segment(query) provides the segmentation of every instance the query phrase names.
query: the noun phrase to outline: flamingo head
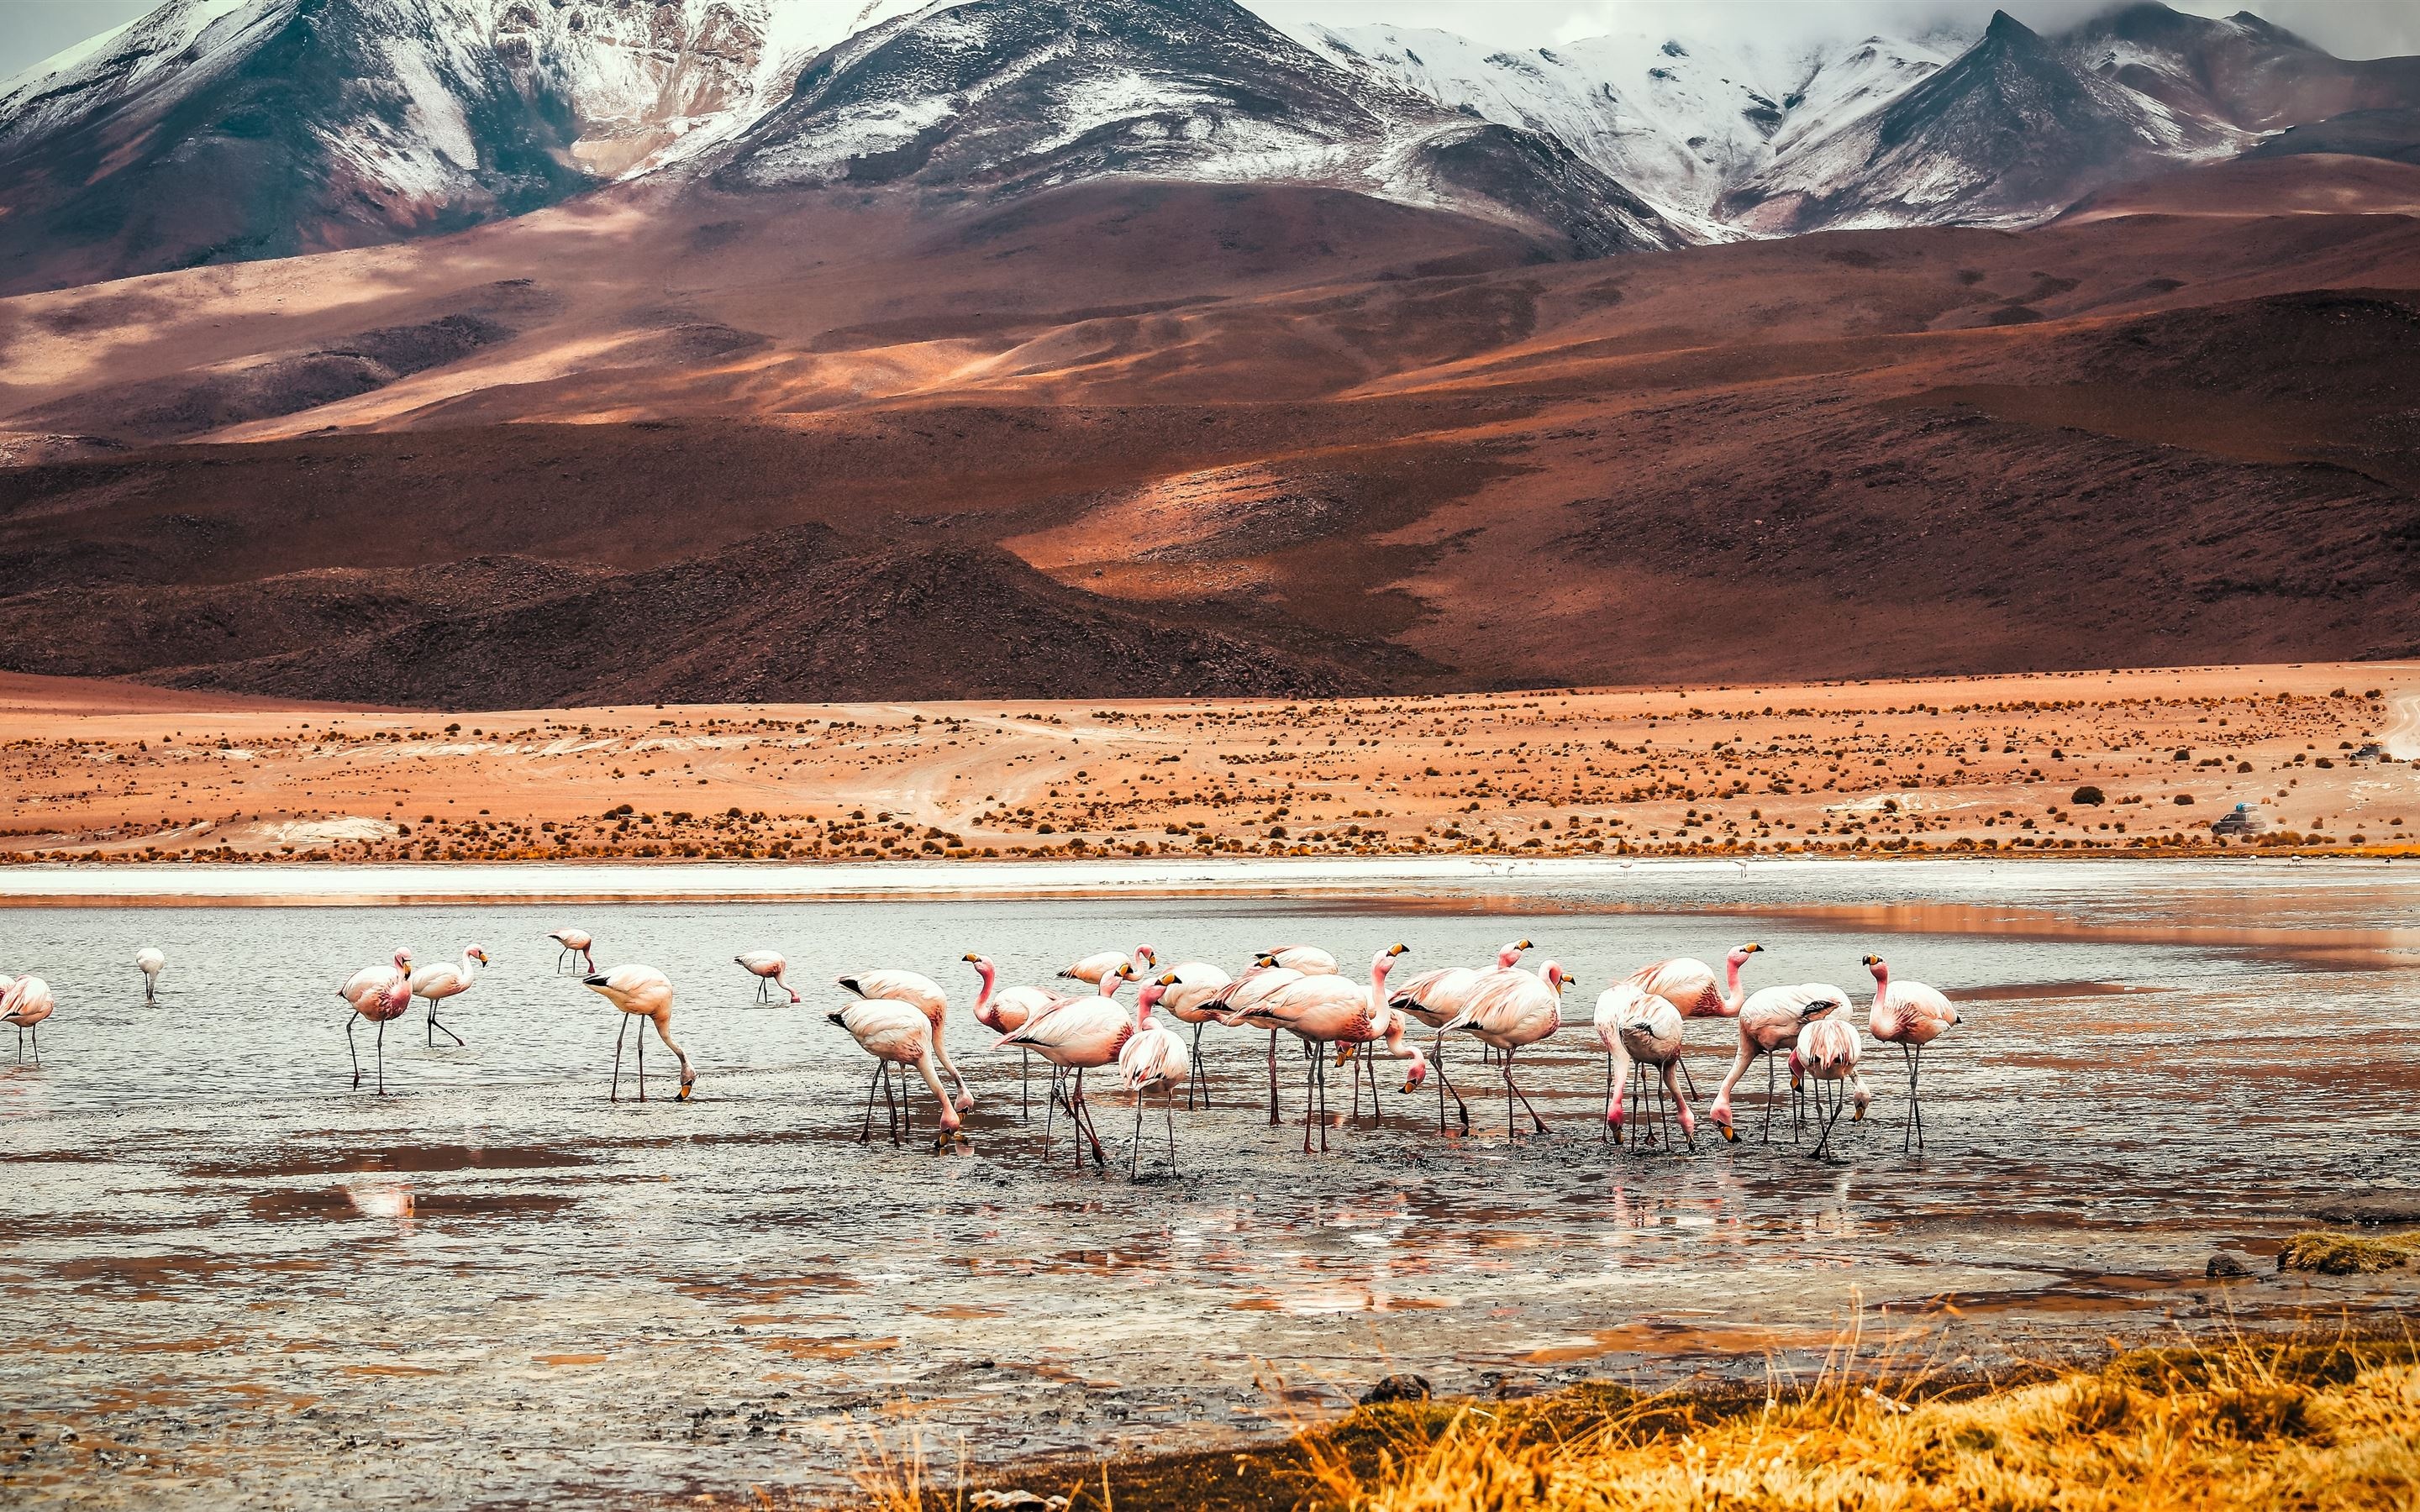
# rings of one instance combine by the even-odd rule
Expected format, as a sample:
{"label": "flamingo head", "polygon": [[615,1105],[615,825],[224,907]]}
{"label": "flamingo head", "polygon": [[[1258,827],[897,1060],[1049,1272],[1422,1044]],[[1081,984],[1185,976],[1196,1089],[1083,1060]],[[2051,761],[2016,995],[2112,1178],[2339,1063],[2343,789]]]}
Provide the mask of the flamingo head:
{"label": "flamingo head", "polygon": [[1523,954],[1534,947],[1530,940],[1525,938],[1506,944],[1500,948],[1497,960],[1499,969],[1510,969],[1516,964]]}
{"label": "flamingo head", "polygon": [[393,956],[395,964],[398,969],[408,969],[413,959],[413,952],[407,947],[398,946],[395,950]]}
{"label": "flamingo head", "polygon": [[974,967],[981,976],[989,977],[993,975],[996,969],[992,962],[986,957],[977,952],[969,951],[961,959]]}
{"label": "flamingo head", "polygon": [[482,948],[473,945],[466,949],[465,953],[466,957],[476,961],[483,966],[490,964],[489,959]]}
{"label": "flamingo head", "polygon": [[1176,973],[1171,972],[1155,979],[1154,985],[1165,990],[1178,984],[1178,978]]}
{"label": "flamingo head", "polygon": [[1132,958],[1146,966],[1156,965],[1156,956],[1155,949],[1146,943],[1136,947]]}
{"label": "flamingo head", "polygon": [[1763,948],[1759,944],[1751,942],[1737,946],[1727,957],[1728,964],[1735,967],[1744,964],[1749,955],[1762,951]]}
{"label": "flamingo head", "polygon": [[1406,1046],[1409,1063],[1406,1069],[1404,1082],[1401,1091],[1406,1094],[1413,1092],[1422,1086],[1427,1076],[1428,1065],[1425,1055],[1416,1046]]}
{"label": "flamingo head", "polygon": [[1156,979],[1144,984],[1139,991],[1138,1005],[1141,1012],[1148,1013],[1161,1000],[1168,984],[1168,979]]}
{"label": "flamingo head", "polygon": [[1719,1099],[1710,1110],[1709,1117],[1720,1131],[1726,1142],[1736,1142],[1739,1136],[1733,1125],[1731,1111],[1728,1102]]}
{"label": "flamingo head", "polygon": [[1882,980],[1886,977],[1888,968],[1883,958],[1874,954],[1869,954],[1862,958],[1862,963],[1878,981]]}
{"label": "flamingo head", "polygon": [[1269,951],[1263,951],[1254,957],[1254,964],[1258,966],[1274,967],[1279,964],[1277,953]]}
{"label": "flamingo head", "polygon": [[1541,972],[1541,977],[1557,994],[1573,983],[1575,979],[1558,964],[1549,962]]}
{"label": "flamingo head", "polygon": [[684,1060],[676,1100],[687,1101],[692,1096],[695,1078],[694,1068]]}

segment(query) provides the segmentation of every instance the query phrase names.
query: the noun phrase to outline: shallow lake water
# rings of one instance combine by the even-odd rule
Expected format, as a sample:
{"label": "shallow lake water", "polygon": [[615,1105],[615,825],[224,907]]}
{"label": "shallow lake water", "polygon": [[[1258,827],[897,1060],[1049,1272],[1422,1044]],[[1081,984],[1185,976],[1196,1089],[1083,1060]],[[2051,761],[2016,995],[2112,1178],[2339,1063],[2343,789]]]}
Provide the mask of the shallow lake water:
{"label": "shallow lake water", "polygon": [[[1161,896],[1105,884],[1092,897],[354,907],[16,907],[0,912],[0,971],[39,971],[59,997],[34,1069],[0,1032],[0,1146],[8,1195],[0,1237],[0,1493],[20,1505],[625,1504],[761,1484],[840,1487],[872,1434],[978,1463],[1197,1446],[1317,1417],[1396,1369],[1470,1394],[1808,1369],[1850,1326],[1908,1362],[1986,1369],[2230,1315],[2257,1321],[2409,1305],[2410,1280],[2205,1282],[2213,1250],[2244,1250],[2255,1267],[2327,1196],[2420,1184],[2420,871],[2381,865],[1840,864],[1652,868],[1279,896]],[[1150,941],[1168,964],[1315,940],[1358,969],[1377,948],[1407,943],[1401,972],[1480,961],[1521,934],[1578,975],[1562,1034],[1518,1062],[1550,1134],[1508,1141],[1499,1083],[1467,1042],[1448,1052],[1474,1132],[1439,1135],[1435,1099],[1383,1081],[1383,1123],[1331,1128],[1326,1155],[1301,1154],[1300,1054],[1282,1057],[1288,1127],[1268,1126],[1263,1037],[1212,1028],[1213,1106],[1178,1113],[1173,1173],[1154,1114],[1141,1182],[1125,1177],[1130,1104],[1092,1088],[1112,1168],[1077,1174],[1065,1133],[1019,1119],[1017,1061],[971,1021],[970,949],[992,954],[1008,982],[1040,981],[1078,954]],[[1786,1135],[1759,1143],[1763,1071],[1745,1084],[1740,1145],[1701,1133],[1695,1153],[1607,1149],[1600,1140],[1604,1064],[1585,1027],[1597,990],[1638,964],[1756,939],[1748,987],[1820,979],[1869,996],[1863,953],[1961,995],[1965,1023],[1926,1057],[1928,1153],[1903,1156],[1898,1052],[1867,1045],[1875,1108],[1819,1163]],[[980,1097],[965,1146],[936,1155],[920,1083],[915,1140],[858,1142],[870,1063],[826,1014],[839,970],[918,968],[952,990],[951,1048]],[[387,1097],[351,1088],[337,980],[406,942],[427,964],[476,941],[494,965],[442,1015],[469,1043],[427,1048],[418,1010],[386,1034]],[[651,1101],[606,1101],[618,1013],[556,968],[549,929],[591,929],[598,964],[652,963],[677,984],[675,1031],[699,1065],[696,1101],[673,1102],[670,1056],[649,1054]],[[760,1009],[735,952],[783,949],[806,1003]],[[1689,1026],[1701,1109],[1731,1057],[1731,1024]],[[145,944],[168,953],[159,1003],[147,1007],[131,958]]]}

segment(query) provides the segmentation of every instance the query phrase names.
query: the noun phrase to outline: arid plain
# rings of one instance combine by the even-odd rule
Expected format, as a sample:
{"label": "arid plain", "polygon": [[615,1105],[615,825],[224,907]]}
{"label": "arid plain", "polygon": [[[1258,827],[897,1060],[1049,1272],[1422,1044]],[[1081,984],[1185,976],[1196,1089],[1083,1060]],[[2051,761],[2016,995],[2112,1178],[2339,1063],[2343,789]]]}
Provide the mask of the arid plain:
{"label": "arid plain", "polygon": [[1281,701],[1011,702],[628,706],[451,715],[274,703],[111,683],[11,677],[0,688],[14,737],[0,754],[7,854],[18,859],[429,860],[576,858],[991,858],[1045,856],[1472,854],[2075,853],[2218,848],[2210,825],[2238,803],[2253,805],[2261,832],[2223,841],[2238,847],[2404,852],[2420,815],[2408,761],[2420,753],[2420,666],[2394,663],[2076,672],[1977,678]]}

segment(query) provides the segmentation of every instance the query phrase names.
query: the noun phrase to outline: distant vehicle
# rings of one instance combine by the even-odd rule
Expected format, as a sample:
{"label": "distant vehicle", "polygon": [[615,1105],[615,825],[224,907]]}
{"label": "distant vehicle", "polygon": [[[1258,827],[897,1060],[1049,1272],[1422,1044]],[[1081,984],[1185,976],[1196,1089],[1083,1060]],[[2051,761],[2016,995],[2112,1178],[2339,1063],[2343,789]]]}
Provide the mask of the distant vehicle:
{"label": "distant vehicle", "polygon": [[2268,827],[2266,821],[2251,803],[2239,803],[2230,811],[2211,822],[2211,833],[2218,836],[2264,833]]}

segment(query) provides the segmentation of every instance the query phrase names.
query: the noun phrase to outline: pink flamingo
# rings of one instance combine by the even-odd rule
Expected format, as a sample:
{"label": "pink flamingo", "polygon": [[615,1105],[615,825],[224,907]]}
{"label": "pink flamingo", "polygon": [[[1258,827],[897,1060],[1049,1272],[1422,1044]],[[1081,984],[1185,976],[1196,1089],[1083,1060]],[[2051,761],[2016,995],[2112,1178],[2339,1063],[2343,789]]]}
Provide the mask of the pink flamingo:
{"label": "pink flamingo", "polygon": [[[1054,1079],[1053,1103],[1068,1110],[1076,1132],[1077,1166],[1081,1170],[1085,1142],[1090,1142],[1096,1167],[1105,1167],[1105,1156],[1083,1096],[1084,1071],[1112,1065],[1134,1030],[1133,1022],[1115,998],[1111,979],[1104,979],[1099,995],[1061,1000],[1031,1018],[1024,1026],[1002,1036],[996,1046],[1028,1045],[1058,1068],[1076,1071],[1071,1088]],[[1131,975],[1131,964],[1120,970]],[[1046,1149],[1049,1134],[1046,1120]]]}
{"label": "pink flamingo", "polygon": [[1157,979],[1164,990],[1158,1005],[1177,1019],[1192,1026],[1187,1090],[1188,1111],[1192,1109],[1198,1086],[1202,1107],[1209,1107],[1209,1079],[1201,1046],[1203,1026],[1218,1017],[1213,1000],[1233,980],[1224,970],[1207,962],[1194,961],[1180,964]]}
{"label": "pink flamingo", "polygon": [[[1059,995],[1038,987],[1023,986],[1001,989],[997,987],[997,969],[990,958],[970,951],[962,959],[976,967],[982,986],[971,1013],[978,1024],[1001,1035],[1021,1027],[1031,1017],[1060,1000]],[[1030,1050],[1020,1050],[1020,1119],[1030,1119]]]}
{"label": "pink flamingo", "polygon": [[1845,1017],[1826,1016],[1811,1020],[1802,1030],[1796,1047],[1790,1052],[1793,1081],[1803,1072],[1815,1078],[1814,1095],[1819,1115],[1823,1111],[1825,1087],[1833,1088],[1829,1115],[1824,1118],[1813,1157],[1820,1159],[1825,1154],[1833,1127],[1853,1088],[1855,1111],[1852,1122],[1861,1121],[1872,1096],[1858,1069],[1862,1049],[1854,1024]]}
{"label": "pink flamingo", "polygon": [[[625,1033],[632,1017],[652,1021],[662,1044],[675,1055],[681,1067],[677,1098],[685,1102],[691,1096],[696,1072],[684,1049],[673,1040],[668,1028],[675,994],[666,976],[655,967],[642,964],[628,964],[583,978],[583,985],[599,994],[626,1015],[617,1032],[615,1059],[610,1101],[618,1102],[618,1074]],[[639,1101],[645,1102],[644,1029],[638,1034]]]}
{"label": "pink flamingo", "polygon": [[1910,1112],[1903,1128],[1903,1153],[1912,1140],[1914,1151],[1920,1154],[1924,1147],[1918,1088],[1922,1049],[1961,1022],[1959,1012],[1943,993],[1926,984],[1912,981],[1891,982],[1888,966],[1879,955],[1867,955],[1863,961],[1877,984],[1868,1025],[1876,1041],[1900,1047],[1908,1083]]}
{"label": "pink flamingo", "polygon": [[361,1080],[354,1034],[358,1023],[365,1019],[379,1026],[376,1038],[377,1092],[383,1096],[383,1032],[385,1024],[407,1013],[412,1000],[410,979],[398,972],[381,984],[373,983],[351,1000],[354,1012],[347,1021],[349,1055],[353,1062],[353,1088],[357,1089]]}
{"label": "pink flamingo", "polygon": [[1137,945],[1130,955],[1114,951],[1104,951],[1083,958],[1056,974],[1061,978],[1080,980],[1090,984],[1099,984],[1105,978],[1115,976],[1120,968],[1131,964],[1138,976],[1156,964],[1156,956],[1154,948],[1147,944]]}
{"label": "pink flamingo", "polygon": [[[1318,1124],[1320,1150],[1326,1149],[1326,1065],[1321,1047],[1341,1041],[1364,1043],[1383,1036],[1378,1015],[1391,1013],[1386,1007],[1386,979],[1396,957],[1407,952],[1407,947],[1397,943],[1373,956],[1367,988],[1332,975],[1307,976],[1263,995],[1249,1007],[1229,1011],[1219,1021],[1232,1026],[1249,1019],[1255,1026],[1292,1033],[1304,1041],[1311,1054],[1306,1081],[1305,1154],[1311,1151],[1311,1125]],[[1355,1098],[1357,1112],[1358,1076],[1357,1072]]]}
{"label": "pink flamingo", "polygon": [[907,1001],[923,1012],[932,1026],[932,1047],[939,1067],[957,1087],[956,1109],[961,1113],[972,1110],[975,1102],[964,1077],[952,1061],[946,1043],[945,1024],[948,1007],[947,995],[936,981],[913,971],[888,969],[854,973],[834,979],[840,986],[861,998]]}
{"label": "pink flamingo", "polygon": [[787,994],[791,1004],[796,1005],[802,1000],[798,993],[788,985],[785,979],[786,960],[779,951],[763,949],[747,952],[735,957],[735,963],[760,980],[756,1001],[761,1004],[771,1000],[773,987],[777,985]]}
{"label": "pink flamingo", "polygon": [[[1470,1132],[1469,1111],[1447,1074],[1443,1051],[1443,1026],[1462,1011],[1469,995],[1487,973],[1481,968],[1448,967],[1419,974],[1399,984],[1389,996],[1389,1006],[1437,1031],[1433,1041],[1432,1057],[1438,1080],[1438,1133],[1446,1132],[1445,1099],[1451,1092],[1465,1134]],[[1525,938],[1500,946],[1496,962],[1496,970],[1511,970],[1533,943]]]}
{"label": "pink flamingo", "polygon": [[1457,1016],[1441,1027],[1448,1031],[1466,1029],[1488,1045],[1503,1053],[1500,1064],[1506,1090],[1509,1138],[1517,1137],[1512,1103],[1516,1096],[1532,1119],[1537,1133],[1544,1134],[1546,1126],[1512,1079],[1512,1060],[1519,1048],[1547,1039],[1560,1027],[1560,991],[1573,980],[1557,963],[1548,962],[1536,976],[1515,968],[1488,973]]}
{"label": "pink flamingo", "polygon": [[[1658,1131],[1665,1132],[1666,1095],[1677,1105],[1682,1132],[1694,1152],[1694,1113],[1679,1084],[1678,1065],[1683,1046],[1683,1016],[1668,1000],[1643,991],[1634,982],[1622,981],[1607,989],[1597,1000],[1592,1020],[1594,1034],[1607,1054],[1606,1139],[1620,1143],[1624,1117],[1624,1099],[1634,1063],[1655,1069]],[[1637,1094],[1643,1107],[1646,1097],[1646,1083],[1641,1081]],[[1663,1139],[1668,1149],[1668,1131]]]}
{"label": "pink flamingo", "polygon": [[1156,1090],[1162,1096],[1171,1174],[1176,1171],[1172,1109],[1175,1088],[1188,1079],[1192,1060],[1185,1044],[1172,1031],[1154,1022],[1153,1011],[1169,990],[1165,979],[1144,984],[1139,991],[1137,1029],[1120,1049],[1117,1061],[1121,1082],[1135,1098],[1136,1122],[1130,1145],[1130,1180],[1139,1178],[1139,1159],[1145,1095]]}
{"label": "pink flamingo", "polygon": [[[1231,1022],[1229,1015],[1249,1013],[1268,996],[1306,978],[1304,972],[1277,964],[1275,953],[1264,952],[1253,965],[1209,997],[1208,1003],[1222,1023]],[[1270,1029],[1267,1057],[1269,1090],[1268,1121],[1270,1128],[1281,1124],[1277,1071],[1276,1051],[1279,1029]]]}
{"label": "pink flamingo", "polygon": [[962,1129],[962,1120],[937,1072],[933,1048],[937,1033],[930,1020],[915,1003],[892,998],[861,998],[827,1015],[829,1021],[843,1027],[875,1060],[876,1066],[861,1133],[861,1144],[870,1140],[874,1091],[878,1086],[889,1107],[891,1134],[894,1144],[900,1143],[903,1123],[902,1109],[891,1091],[891,1067],[914,1066],[935,1097],[940,1112],[935,1148],[945,1148]]}
{"label": "pink flamingo", "polygon": [[578,957],[576,968],[585,974],[594,974],[595,967],[591,951],[593,937],[588,932],[567,928],[549,933],[547,937],[556,942],[560,948],[556,971],[560,974],[567,958]]}
{"label": "pink flamingo", "polygon": [[[1768,1140],[1776,1095],[1773,1083],[1776,1063],[1796,1045],[1805,1025],[1850,1006],[1849,995],[1829,983],[1810,982],[1762,989],[1747,999],[1738,1017],[1738,1046],[1733,1063],[1721,1084],[1709,1116],[1729,1142],[1737,1140],[1731,1101],[1735,1088],[1757,1058],[1765,1059],[1768,1082],[1761,1137]],[[1793,1104],[1800,1081],[1793,1075]],[[1793,1106],[1793,1139],[1796,1133],[1796,1110]]]}
{"label": "pink flamingo", "polygon": [[33,1036],[34,1064],[39,1068],[39,1025],[52,1016],[54,1009],[54,995],[47,982],[39,977],[23,976],[8,981],[0,990],[0,1022],[13,1025],[18,1029],[18,1063],[23,1066],[28,1032]]}
{"label": "pink flamingo", "polygon": [[[1671,1002],[1685,1018],[1713,1017],[1737,1018],[1745,1001],[1739,975],[1747,956],[1762,951],[1762,946],[1752,942],[1736,947],[1727,954],[1723,989],[1718,989],[1714,969],[1696,958],[1676,958],[1641,967],[1626,979],[1643,990]],[[1693,1076],[1683,1059],[1681,1069],[1691,1092],[1696,1093]]]}

